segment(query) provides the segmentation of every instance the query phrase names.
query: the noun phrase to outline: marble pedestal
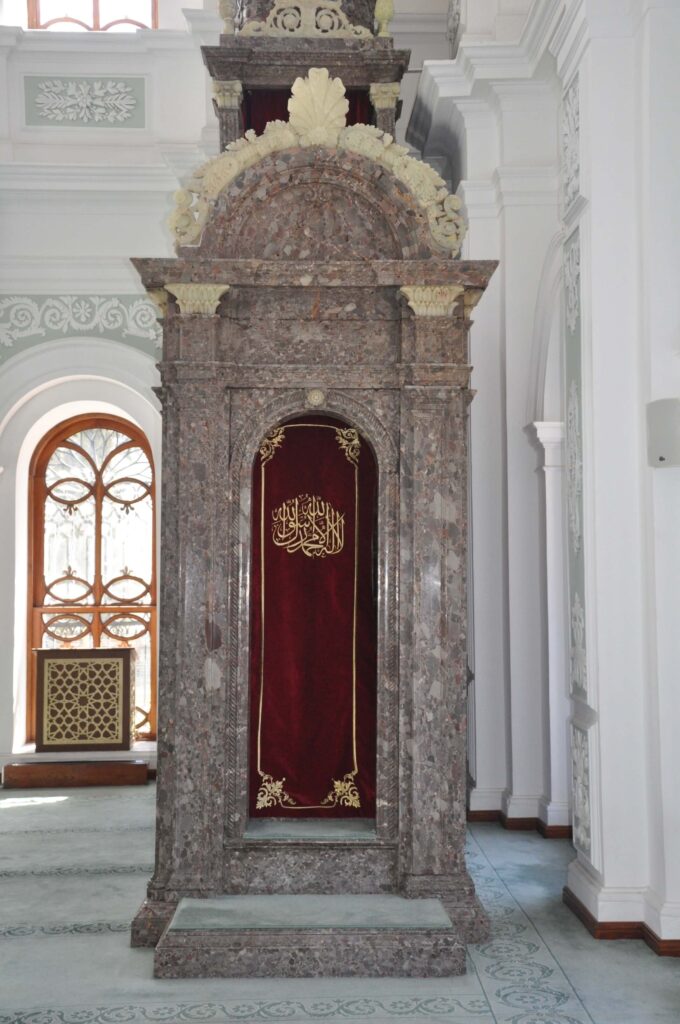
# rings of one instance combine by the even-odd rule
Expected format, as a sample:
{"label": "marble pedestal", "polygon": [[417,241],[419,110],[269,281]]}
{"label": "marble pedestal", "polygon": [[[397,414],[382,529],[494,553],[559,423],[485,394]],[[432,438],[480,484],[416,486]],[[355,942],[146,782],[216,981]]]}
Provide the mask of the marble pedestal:
{"label": "marble pedestal", "polygon": [[236,896],[205,900],[183,899],[157,946],[154,961],[155,977],[449,977],[465,971],[465,947],[439,900],[408,900],[395,896],[316,896]]}

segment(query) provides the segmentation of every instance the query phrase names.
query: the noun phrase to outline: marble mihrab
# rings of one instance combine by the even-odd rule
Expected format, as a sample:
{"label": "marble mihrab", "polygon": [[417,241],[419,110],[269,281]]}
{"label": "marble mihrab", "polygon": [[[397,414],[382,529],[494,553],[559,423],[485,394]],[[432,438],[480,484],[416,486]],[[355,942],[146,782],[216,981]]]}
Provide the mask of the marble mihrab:
{"label": "marble mihrab", "polygon": [[[290,122],[270,126],[261,138],[249,135],[202,168],[178,197],[173,223],[178,239],[177,258],[133,261],[164,319],[161,399],[164,417],[161,630],[156,863],[147,898],[133,923],[133,945],[157,945],[156,972],[161,976],[367,974],[439,976],[465,971],[464,944],[484,938],[488,926],[465,864],[467,648],[467,443],[470,372],[468,342],[471,314],[496,265],[456,260],[465,229],[456,202],[433,170],[413,160],[376,127],[346,127],[345,85],[309,60],[313,71],[294,83]],[[371,444],[378,466],[377,819],[362,830],[296,831],[294,820],[279,832],[248,828],[249,624],[252,466],[263,439],[288,418],[311,411],[343,420]],[[302,940],[293,923],[264,937],[256,925],[239,929],[183,929],[181,911],[169,929],[180,899],[207,899],[269,895],[335,895],[410,899],[415,922],[422,907],[438,900],[446,923],[444,930],[360,922],[336,928],[337,908],[330,902],[316,942]],[[242,15],[262,17],[264,4],[245,5]],[[366,42],[390,52],[383,38]],[[366,21],[357,2],[351,16]]]}

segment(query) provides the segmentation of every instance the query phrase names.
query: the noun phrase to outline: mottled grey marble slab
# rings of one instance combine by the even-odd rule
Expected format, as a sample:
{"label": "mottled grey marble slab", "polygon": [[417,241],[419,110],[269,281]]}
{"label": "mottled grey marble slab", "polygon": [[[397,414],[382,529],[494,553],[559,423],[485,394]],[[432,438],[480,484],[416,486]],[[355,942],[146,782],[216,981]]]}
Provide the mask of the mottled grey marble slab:
{"label": "mottled grey marble slab", "polygon": [[292,896],[233,896],[214,899],[182,899],[169,927],[169,931],[181,931],[289,929],[409,929],[452,929],[452,923],[439,900],[408,900],[392,895],[364,896],[343,895],[339,896],[310,895]]}
{"label": "mottled grey marble slab", "polygon": [[302,819],[295,820],[271,818],[249,821],[245,834],[245,840],[302,840],[313,839],[317,840],[362,841],[376,839],[376,822],[372,819]]}

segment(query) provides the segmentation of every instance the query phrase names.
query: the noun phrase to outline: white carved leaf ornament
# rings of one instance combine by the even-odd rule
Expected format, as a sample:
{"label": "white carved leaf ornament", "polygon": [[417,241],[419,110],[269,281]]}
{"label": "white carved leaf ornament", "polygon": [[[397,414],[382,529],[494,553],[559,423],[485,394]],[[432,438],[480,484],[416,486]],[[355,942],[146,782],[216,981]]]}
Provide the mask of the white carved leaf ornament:
{"label": "white carved leaf ornament", "polygon": [[339,78],[332,79],[327,69],[311,68],[307,79],[298,78],[292,87],[292,96],[289,102],[289,123],[293,130],[298,134],[303,145],[335,145],[341,129],[345,128],[349,107],[344,85]]}
{"label": "white carved leaf ornament", "polygon": [[406,148],[396,144],[392,136],[373,126],[359,124],[345,127],[349,107],[344,85],[340,79],[332,79],[327,69],[311,68],[307,78],[295,81],[289,103],[290,122],[273,121],[267,124],[262,135],[258,136],[252,131],[228,145],[223,153],[197,169],[185,188],[176,193],[174,210],[169,221],[179,246],[198,244],[211,210],[221,192],[242,174],[274,153],[312,145],[351,151],[385,167],[410,191],[417,203],[425,212],[433,240],[440,249],[454,257],[459,255],[466,230],[458,197],[450,195],[444,181],[431,166],[411,156]]}
{"label": "white carved leaf ornament", "polygon": [[35,100],[35,105],[40,116],[54,122],[69,122],[86,124],[90,122],[116,124],[128,120],[134,115],[137,104],[137,100],[131,87],[120,81],[102,81],[51,79],[37,83],[39,92]]}

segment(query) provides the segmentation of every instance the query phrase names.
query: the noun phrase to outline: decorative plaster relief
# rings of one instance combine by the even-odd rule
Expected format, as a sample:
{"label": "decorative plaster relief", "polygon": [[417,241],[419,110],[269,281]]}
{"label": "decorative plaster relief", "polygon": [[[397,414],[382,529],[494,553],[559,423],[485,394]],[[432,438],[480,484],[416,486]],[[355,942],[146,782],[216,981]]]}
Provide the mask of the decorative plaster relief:
{"label": "decorative plaster relief", "polygon": [[210,285],[206,284],[184,283],[167,283],[165,289],[176,297],[182,315],[196,315],[210,317],[215,315],[221,299],[230,289],[230,285],[220,284]]}
{"label": "decorative plaster relief", "polygon": [[583,464],[580,413],[581,406],[579,389],[576,381],[572,380],[569,388],[567,418],[567,497],[569,533],[574,554],[578,554],[581,548],[582,538],[581,509],[581,502],[583,487]]}
{"label": "decorative plaster relief", "polygon": [[458,300],[465,290],[463,286],[413,286],[411,287],[403,287],[399,290],[405,296],[410,307],[418,317],[449,317],[453,315]]}
{"label": "decorative plaster relief", "polygon": [[565,248],[564,259],[564,270],[566,297],[566,317],[569,330],[573,333],[575,332],[581,315],[580,286],[580,240],[578,232]]}
{"label": "decorative plaster relief", "polygon": [[239,34],[246,36],[288,37],[292,36],[338,38],[373,38],[370,30],[362,26],[356,26],[351,23],[342,9],[341,0],[279,0],[273,6],[265,21],[248,21]]}
{"label": "decorative plaster relief", "polygon": [[564,201],[565,211],[569,208],[580,192],[580,108],[579,79],[577,75],[564,96],[562,111],[562,144]]}
{"label": "decorative plaster relief", "polygon": [[136,295],[115,297],[111,296],[72,295],[68,296],[9,296],[0,298],[0,345],[10,349],[20,342],[27,346],[42,341],[61,339],[70,335],[89,335],[117,341],[143,340],[152,342],[155,348],[160,348],[162,335],[158,322],[158,309],[147,298]]}
{"label": "decorative plaster relief", "polygon": [[78,77],[74,78],[53,77],[46,79],[28,75],[24,80],[27,125],[32,126],[42,125],[48,122],[52,125],[66,127],[118,127],[135,128],[144,127],[144,78],[107,79]]}
{"label": "decorative plaster relief", "polygon": [[585,643],[585,614],[580,595],[576,592],[573,599],[571,614],[571,654],[570,658],[571,664],[571,694],[582,699],[588,699],[587,661]]}
{"label": "decorative plaster relief", "polygon": [[575,847],[587,856],[591,854],[591,818],[590,795],[590,758],[588,734],[582,729],[572,724],[572,769],[573,791],[573,839]]}
{"label": "decorative plaster relief", "polygon": [[400,83],[376,83],[370,85],[370,97],[372,105],[375,110],[390,110],[395,109],[400,97],[400,92],[401,88]]}
{"label": "decorative plaster relief", "polygon": [[196,170],[187,187],[175,194],[176,207],[169,221],[179,246],[198,244],[212,205],[221,192],[243,172],[275,153],[294,148],[318,146],[355,152],[385,167],[408,188],[421,207],[426,209],[433,240],[443,249],[455,256],[459,255],[466,231],[465,222],[460,214],[461,202],[457,196],[450,195],[445,182],[431,166],[410,156],[407,148],[397,145],[392,136],[368,125],[345,126],[349,106],[341,79],[331,79],[327,69],[311,68],[308,78],[296,80],[289,106],[290,122],[271,121],[259,137],[252,130],[228,146],[225,151]]}

